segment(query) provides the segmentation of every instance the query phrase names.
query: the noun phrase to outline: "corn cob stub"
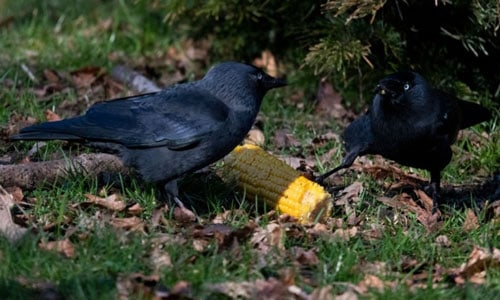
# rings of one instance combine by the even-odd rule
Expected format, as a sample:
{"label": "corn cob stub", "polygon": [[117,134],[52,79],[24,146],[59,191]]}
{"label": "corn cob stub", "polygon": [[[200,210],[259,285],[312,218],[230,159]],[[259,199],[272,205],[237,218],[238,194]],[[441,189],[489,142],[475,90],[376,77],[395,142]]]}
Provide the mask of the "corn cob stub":
{"label": "corn cob stub", "polygon": [[264,201],[274,209],[297,218],[300,222],[305,223],[317,221],[324,221],[331,215],[332,203],[331,195],[320,185],[308,179],[282,161],[255,145],[245,144],[246,145],[236,147],[224,160],[224,175],[227,179],[232,178],[236,179],[238,184],[246,193],[247,197],[256,198]]}

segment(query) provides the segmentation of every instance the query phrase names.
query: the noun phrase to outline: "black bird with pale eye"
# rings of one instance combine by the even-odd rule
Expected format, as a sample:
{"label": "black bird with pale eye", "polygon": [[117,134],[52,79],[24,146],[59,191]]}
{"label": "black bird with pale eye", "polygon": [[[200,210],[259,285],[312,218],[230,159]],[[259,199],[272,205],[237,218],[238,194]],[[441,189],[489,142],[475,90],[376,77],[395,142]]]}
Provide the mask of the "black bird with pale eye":
{"label": "black bird with pale eye", "polygon": [[243,140],[256,119],[263,98],[268,90],[286,85],[284,80],[271,77],[260,69],[249,65],[233,62],[226,62],[215,66],[200,80],[173,86],[158,92],[107,101],[95,104],[82,116],[54,122],[48,122],[24,128],[17,134],[10,137],[11,140],[63,140],[80,142],[104,152],[116,154],[123,160],[124,164],[136,170],[145,181],[159,184],[161,193],[165,192],[181,206],[182,202],[178,199],[177,178],[200,169],[224,157]]}
{"label": "black bird with pale eye", "polygon": [[452,95],[440,90],[432,88],[422,76],[414,72],[398,72],[384,78],[380,81],[375,90],[376,94],[368,111],[349,125],[344,131],[343,136],[346,154],[341,164],[337,167],[316,178],[317,182],[322,182],[325,178],[342,169],[350,167],[358,156],[370,154],[378,154],[403,165],[428,170],[430,174],[430,193],[433,200],[433,211],[437,211],[441,171],[448,165],[452,157],[451,146],[455,141],[460,130],[491,119],[491,112],[482,106],[474,103],[461,100]]}

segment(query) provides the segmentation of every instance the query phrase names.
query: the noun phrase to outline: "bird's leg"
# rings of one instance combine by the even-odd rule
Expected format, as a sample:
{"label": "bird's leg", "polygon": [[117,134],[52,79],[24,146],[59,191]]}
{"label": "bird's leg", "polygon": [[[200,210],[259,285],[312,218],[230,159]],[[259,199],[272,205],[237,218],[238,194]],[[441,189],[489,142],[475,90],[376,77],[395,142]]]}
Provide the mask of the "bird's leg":
{"label": "bird's leg", "polygon": [[439,203],[438,202],[440,187],[440,171],[438,170],[433,170],[431,171],[430,190],[431,194],[433,203],[432,210],[432,214],[434,214],[437,212]]}
{"label": "bird's leg", "polygon": [[164,183],[159,184],[158,191],[159,189],[160,195],[160,201],[164,201],[173,200],[179,207],[184,208],[185,208],[185,206],[182,202],[178,196],[178,191],[177,180],[172,180],[168,182],[164,184]]}

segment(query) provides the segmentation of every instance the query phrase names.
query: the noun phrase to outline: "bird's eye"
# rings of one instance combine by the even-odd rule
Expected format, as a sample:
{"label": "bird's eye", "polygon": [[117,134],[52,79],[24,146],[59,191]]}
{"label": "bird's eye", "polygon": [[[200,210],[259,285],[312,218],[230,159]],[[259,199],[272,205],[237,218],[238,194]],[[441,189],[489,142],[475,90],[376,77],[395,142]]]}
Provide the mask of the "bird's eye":
{"label": "bird's eye", "polygon": [[406,91],[410,89],[410,85],[407,83],[405,83],[403,87],[405,91]]}
{"label": "bird's eye", "polygon": [[263,78],[263,74],[259,72],[257,75],[257,79],[260,80],[264,79]]}

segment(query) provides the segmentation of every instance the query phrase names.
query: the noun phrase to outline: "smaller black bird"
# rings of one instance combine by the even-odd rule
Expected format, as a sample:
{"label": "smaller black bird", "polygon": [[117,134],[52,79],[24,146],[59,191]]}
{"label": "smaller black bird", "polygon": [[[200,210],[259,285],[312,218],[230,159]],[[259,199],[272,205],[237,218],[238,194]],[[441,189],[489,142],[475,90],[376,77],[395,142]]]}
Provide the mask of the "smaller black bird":
{"label": "smaller black bird", "polygon": [[93,104],[84,115],[55,122],[48,122],[23,128],[20,133],[10,137],[11,140],[65,140],[83,143],[101,151],[118,155],[126,165],[136,170],[145,181],[156,183],[161,186],[160,191],[164,191],[178,203],[182,205],[178,198],[177,179],[186,174],[200,169],[220,159],[226,155],[244,139],[254,122],[265,94],[268,90],[286,85],[284,80],[271,77],[260,69],[252,66],[235,62],[226,62],[215,66],[200,80],[173,86],[157,92]]}
{"label": "smaller black bird", "polygon": [[343,134],[344,143],[347,153],[339,166],[315,179],[321,183],[325,178],[342,169],[350,167],[358,156],[370,154],[377,154],[401,164],[430,171],[430,190],[433,201],[433,210],[436,211],[438,204],[438,194],[440,187],[440,173],[450,162],[452,155],[451,146],[455,141],[460,130],[490,119],[492,116],[489,110],[477,104],[461,100],[454,96],[437,89],[432,88],[422,76],[414,72],[398,72],[383,78],[376,87],[372,105],[366,113],[351,123],[345,130]]}

